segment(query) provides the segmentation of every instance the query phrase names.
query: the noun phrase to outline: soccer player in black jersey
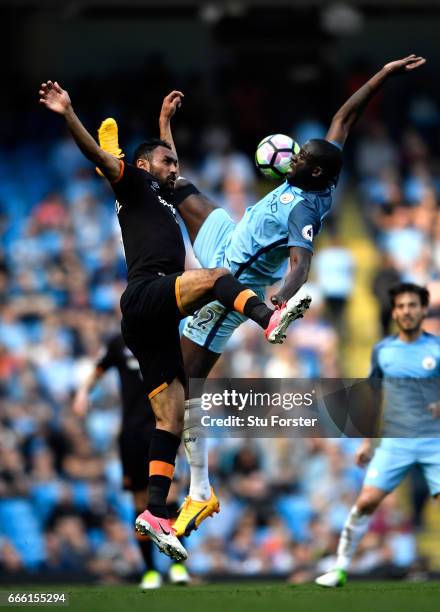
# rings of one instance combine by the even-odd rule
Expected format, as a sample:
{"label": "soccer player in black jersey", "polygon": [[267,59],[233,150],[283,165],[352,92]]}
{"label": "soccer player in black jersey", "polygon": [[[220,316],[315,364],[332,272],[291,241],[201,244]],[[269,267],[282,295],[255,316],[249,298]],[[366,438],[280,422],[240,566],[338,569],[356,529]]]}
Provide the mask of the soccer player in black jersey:
{"label": "soccer player in black jersey", "polygon": [[[119,450],[122,466],[124,488],[132,493],[137,515],[143,511],[147,497],[148,473],[145,468],[149,458],[149,448],[152,434],[155,428],[155,416],[146,398],[138,361],[125,345],[121,334],[116,334],[107,341],[90,374],[85,379],[76,392],[72,406],[74,413],[81,418],[87,414],[89,394],[105,373],[115,367],[119,374],[122,405],[122,415],[120,433],[118,439]],[[150,538],[139,534],[138,543],[147,569],[139,586],[143,590],[158,588],[162,585],[162,577],[155,567]],[[189,577],[186,568],[180,564],[172,564],[169,571],[169,576],[172,583],[188,583]],[[177,502],[167,503],[170,516],[176,517],[177,512]]]}
{"label": "soccer player in black jersey", "polygon": [[[148,507],[136,520],[136,530],[151,537],[161,551],[179,561],[188,557],[167,516],[166,501],[173,475],[176,454],[181,440],[184,411],[184,387],[186,382],[178,328],[180,319],[213,300],[218,300],[226,307],[241,313],[258,323],[262,327],[269,342],[282,342],[288,324],[301,314],[287,304],[272,310],[254,292],[243,285],[225,268],[190,270],[184,271],[185,248],[172,201],[178,166],[177,155],[167,142],[156,139],[149,140],[137,147],[132,165],[101,149],[74,113],[69,95],[57,82],[47,81],[40,88],[40,103],[50,110],[63,116],[70,132],[85,157],[94,163],[111,184],[117,199],[116,210],[121,228],[128,271],[128,285],[121,298],[123,340],[139,361],[146,392],[151,402],[156,422],[150,445]],[[180,197],[187,197],[188,192],[184,190]]]}

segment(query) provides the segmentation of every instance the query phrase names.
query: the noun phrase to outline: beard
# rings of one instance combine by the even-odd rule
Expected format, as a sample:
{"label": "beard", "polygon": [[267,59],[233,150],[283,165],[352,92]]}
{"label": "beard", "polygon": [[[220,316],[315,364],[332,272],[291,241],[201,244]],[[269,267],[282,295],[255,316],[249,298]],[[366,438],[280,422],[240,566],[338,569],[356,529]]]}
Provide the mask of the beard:
{"label": "beard", "polygon": [[405,332],[416,332],[420,330],[424,318],[417,318],[413,319],[407,319],[397,320],[396,322],[399,329]]}

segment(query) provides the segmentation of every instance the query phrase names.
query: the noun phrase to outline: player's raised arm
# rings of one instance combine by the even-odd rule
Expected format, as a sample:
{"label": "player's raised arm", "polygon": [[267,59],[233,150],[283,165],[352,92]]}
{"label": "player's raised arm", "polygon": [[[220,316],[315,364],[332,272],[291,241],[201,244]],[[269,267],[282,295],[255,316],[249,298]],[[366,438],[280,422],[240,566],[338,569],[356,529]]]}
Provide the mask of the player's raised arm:
{"label": "player's raised arm", "polygon": [[175,145],[172,134],[171,125],[171,120],[178,108],[180,108],[184,94],[178,90],[174,90],[164,98],[159,119],[160,137],[163,140],[169,143],[175,153],[177,154]]}
{"label": "player's raised arm", "polygon": [[78,146],[86,158],[93,162],[103,173],[110,181],[116,180],[120,174],[120,166],[121,162],[114,156],[102,150],[94,139],[85,128],[74,112],[69,95],[57,82],[48,81],[41,84],[39,93],[40,97],[40,103],[53,112],[62,115],[66,122],[68,128]]}
{"label": "player's raised arm", "polygon": [[326,139],[333,142],[343,145],[351,130],[354,125],[371,99],[382,86],[386,80],[392,76],[411,72],[426,63],[426,60],[422,57],[411,54],[408,57],[388,63],[349,98],[333,117]]}

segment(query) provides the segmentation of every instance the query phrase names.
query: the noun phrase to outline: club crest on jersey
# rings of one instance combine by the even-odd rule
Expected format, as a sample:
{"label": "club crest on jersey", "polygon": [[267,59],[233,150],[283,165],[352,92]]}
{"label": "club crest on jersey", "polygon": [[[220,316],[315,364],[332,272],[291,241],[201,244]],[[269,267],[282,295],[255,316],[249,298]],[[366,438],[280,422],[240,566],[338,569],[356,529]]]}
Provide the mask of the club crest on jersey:
{"label": "club crest on jersey", "polygon": [[422,365],[424,369],[430,371],[434,369],[436,367],[437,363],[435,358],[431,356],[427,356],[422,360]]}
{"label": "club crest on jersey", "polygon": [[303,238],[311,242],[313,241],[313,226],[311,225],[307,225],[302,228],[302,234]]}
{"label": "club crest on jersey", "polygon": [[287,192],[282,194],[279,199],[282,204],[288,204],[293,201],[295,197],[294,194],[290,193]]}

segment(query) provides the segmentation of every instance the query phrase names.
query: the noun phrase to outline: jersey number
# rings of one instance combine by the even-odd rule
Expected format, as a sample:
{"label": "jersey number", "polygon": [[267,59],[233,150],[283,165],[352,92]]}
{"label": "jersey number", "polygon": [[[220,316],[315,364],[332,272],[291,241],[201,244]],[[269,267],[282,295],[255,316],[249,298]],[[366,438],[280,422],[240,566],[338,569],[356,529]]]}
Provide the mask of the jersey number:
{"label": "jersey number", "polygon": [[[215,313],[211,308],[204,308],[198,310],[194,312],[192,320],[188,323],[188,327],[193,328],[193,329],[197,327],[205,330],[208,323],[209,323],[214,319]],[[199,313],[203,310],[202,316],[199,320]]]}

